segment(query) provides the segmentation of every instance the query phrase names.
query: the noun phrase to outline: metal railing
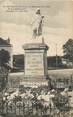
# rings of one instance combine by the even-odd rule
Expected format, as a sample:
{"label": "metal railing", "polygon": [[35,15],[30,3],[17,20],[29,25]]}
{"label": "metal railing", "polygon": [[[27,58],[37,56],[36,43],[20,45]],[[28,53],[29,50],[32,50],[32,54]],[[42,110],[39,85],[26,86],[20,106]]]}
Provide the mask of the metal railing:
{"label": "metal railing", "polygon": [[20,101],[18,102],[2,102],[0,105],[0,112],[3,117],[73,117],[73,113],[70,113],[70,109],[66,110],[67,109],[63,109],[61,112],[56,106],[51,107],[53,106],[49,105],[48,107],[41,105],[41,103],[37,103],[32,101],[30,102],[31,101],[25,102],[27,101],[24,102]]}

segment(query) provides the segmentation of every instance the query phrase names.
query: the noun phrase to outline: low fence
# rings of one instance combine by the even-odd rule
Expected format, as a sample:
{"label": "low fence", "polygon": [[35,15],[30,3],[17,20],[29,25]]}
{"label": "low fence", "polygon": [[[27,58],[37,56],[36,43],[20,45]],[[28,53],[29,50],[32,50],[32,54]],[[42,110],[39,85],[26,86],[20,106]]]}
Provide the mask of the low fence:
{"label": "low fence", "polygon": [[31,101],[25,102],[20,102],[22,101],[15,103],[8,102],[4,102],[1,104],[0,105],[0,112],[3,117],[73,117],[73,113],[70,113],[70,109],[66,110],[67,109],[63,109],[63,111],[59,111],[54,105],[53,108],[50,104],[48,107],[44,106],[43,107],[40,103],[38,104],[39,103],[29,102]]}

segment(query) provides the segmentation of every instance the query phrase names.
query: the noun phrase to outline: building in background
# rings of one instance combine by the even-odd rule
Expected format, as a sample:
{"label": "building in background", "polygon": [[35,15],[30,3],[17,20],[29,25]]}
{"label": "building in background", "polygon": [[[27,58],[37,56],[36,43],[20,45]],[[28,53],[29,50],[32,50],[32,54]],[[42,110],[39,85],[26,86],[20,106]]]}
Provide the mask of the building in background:
{"label": "building in background", "polygon": [[60,69],[67,68],[67,63],[66,65],[63,61],[63,56],[48,56],[47,59],[48,69]]}
{"label": "building in background", "polygon": [[10,39],[9,38],[6,40],[0,37],[0,51],[3,49],[9,52],[10,56],[10,61],[9,61],[11,68],[13,65],[13,56],[12,51],[13,47],[11,43],[10,45]]}
{"label": "building in background", "polygon": [[[60,69],[67,68],[67,64],[63,63],[63,57],[61,56],[47,56],[47,60],[48,70],[51,69]],[[13,71],[15,72],[20,71],[24,71],[24,62],[25,56],[23,54],[19,54],[17,55],[13,55]]]}
{"label": "building in background", "polygon": [[17,55],[13,55],[13,70],[11,71],[16,72],[23,71],[24,69],[24,55],[23,54],[19,54]]}

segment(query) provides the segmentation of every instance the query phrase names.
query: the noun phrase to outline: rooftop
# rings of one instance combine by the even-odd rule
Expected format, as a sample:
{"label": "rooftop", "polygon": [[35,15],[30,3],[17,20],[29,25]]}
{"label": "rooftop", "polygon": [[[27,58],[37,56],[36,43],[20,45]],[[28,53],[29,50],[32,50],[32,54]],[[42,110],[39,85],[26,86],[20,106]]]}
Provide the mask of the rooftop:
{"label": "rooftop", "polygon": [[0,37],[0,46],[12,46],[10,43],[10,39],[9,38],[6,40]]}

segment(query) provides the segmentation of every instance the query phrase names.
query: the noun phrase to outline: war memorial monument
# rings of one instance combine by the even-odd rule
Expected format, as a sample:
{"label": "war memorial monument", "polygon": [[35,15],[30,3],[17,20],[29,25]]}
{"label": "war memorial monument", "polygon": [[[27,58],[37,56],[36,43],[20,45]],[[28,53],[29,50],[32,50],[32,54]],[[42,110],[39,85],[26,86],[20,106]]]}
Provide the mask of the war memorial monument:
{"label": "war memorial monument", "polygon": [[[48,46],[45,44],[43,35],[42,34],[43,22],[44,16],[41,15],[41,13],[40,9],[37,9],[36,14],[36,20],[34,21],[33,32],[32,43],[27,43],[23,45],[24,53],[25,51],[24,66],[24,80],[25,84],[28,84],[30,86],[31,85],[35,86],[46,85],[48,84],[47,80],[48,76],[47,61],[47,54]],[[37,41],[40,39],[40,42]]]}

